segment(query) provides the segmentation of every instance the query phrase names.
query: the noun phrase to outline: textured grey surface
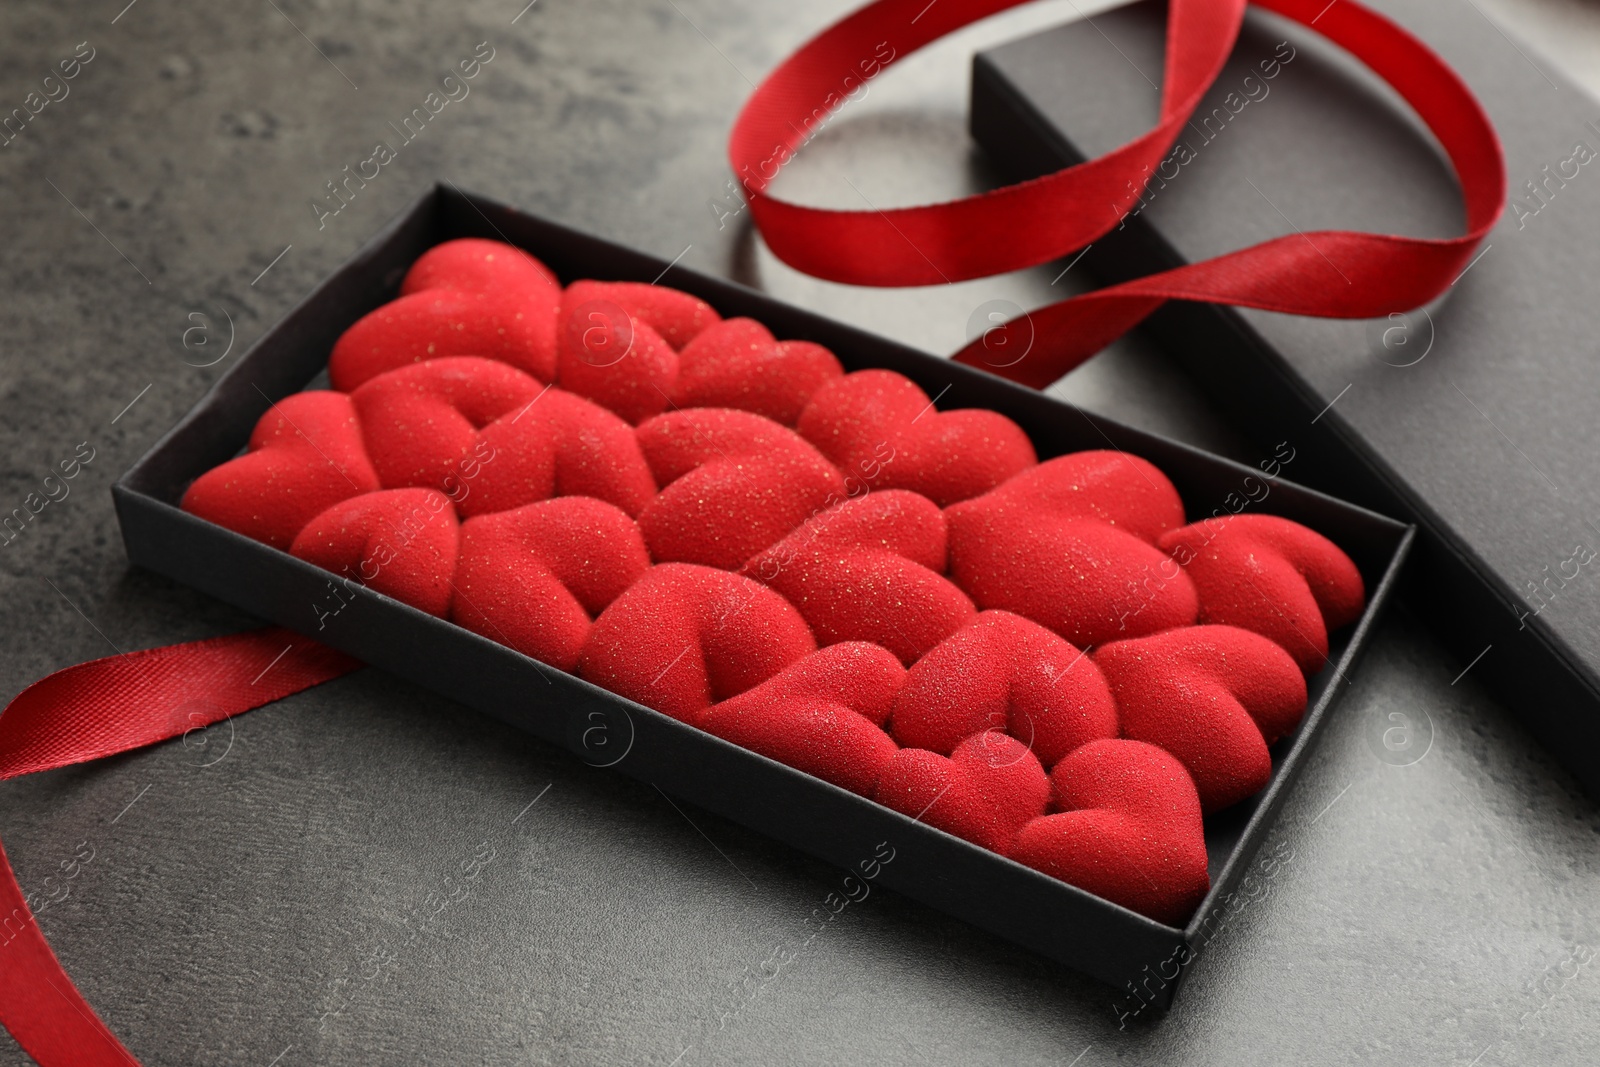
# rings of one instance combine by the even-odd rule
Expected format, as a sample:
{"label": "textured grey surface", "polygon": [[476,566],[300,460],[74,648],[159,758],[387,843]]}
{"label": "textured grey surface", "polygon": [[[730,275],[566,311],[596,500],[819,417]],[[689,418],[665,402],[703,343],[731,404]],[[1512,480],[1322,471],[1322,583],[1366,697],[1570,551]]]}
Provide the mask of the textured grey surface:
{"label": "textured grey surface", "polygon": [[[1277,838],[1289,860],[1199,959],[1171,1016],[1118,1031],[1112,992],[897,897],[874,894],[799,952],[805,917],[841,874],[762,839],[369,670],[164,747],[0,785],[0,838],[30,892],[77,852],[94,854],[41,924],[80,987],[134,1052],[150,1064],[485,1063],[1439,1063],[1589,1063],[1600,1032],[1600,965],[1576,963],[1600,945],[1600,811],[1527,738],[1401,611],[1385,627],[1283,815]],[[0,154],[7,255],[0,267],[0,492],[9,511],[84,440],[95,460],[0,556],[0,695],[88,657],[235,630],[249,619],[125,564],[106,486],[205,389],[234,322],[236,351],[425,186],[439,178],[672,257],[753,282],[779,295],[940,352],[960,346],[972,311],[987,300],[1042,301],[1055,270],[904,293],[852,290],[795,276],[706,203],[724,193],[723,134],[754,79],[846,4],[540,0],[514,23],[520,4],[272,3],[208,6],[139,0],[131,8],[12,2],[0,17],[0,108],[20,107],[48,69],[87,39],[96,57]],[[963,135],[966,58],[974,48],[1075,15],[1068,0],[972,32],[884,76],[793,164],[784,191],[820,203],[905,203],[952,194],[988,180]],[[1240,447],[1158,355],[1127,344],[1074,374],[1061,392],[1124,420],[1237,454]],[[473,84],[320,232],[309,203],[486,39],[496,54]],[[1533,8],[1530,33],[1555,38],[1583,76],[1580,34],[1596,28],[1552,1]],[[1395,713],[1433,736],[1425,756],[1405,767],[1378,758]],[[780,945],[797,957],[768,979],[762,966]],[[0,1036],[0,1063],[24,1059]]]}

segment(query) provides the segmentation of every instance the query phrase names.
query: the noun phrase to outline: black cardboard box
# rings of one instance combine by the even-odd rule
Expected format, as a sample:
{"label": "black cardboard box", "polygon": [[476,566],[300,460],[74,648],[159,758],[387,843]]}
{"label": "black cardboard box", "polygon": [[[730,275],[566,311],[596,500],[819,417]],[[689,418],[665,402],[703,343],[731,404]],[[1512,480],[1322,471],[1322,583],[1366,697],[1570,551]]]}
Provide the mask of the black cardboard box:
{"label": "black cardboard box", "polygon": [[[854,875],[855,894],[883,885],[1126,990],[1140,979],[1140,1003],[1168,1004],[1178,984],[1152,971],[1210,936],[1205,925],[1235,892],[1390,594],[1415,531],[1410,527],[1232,462],[1101,419],[1034,392],[788,306],[755,291],[702,275],[442,186],[426,195],[255,343],[195,408],[115,485],[113,491],[129,559],[563,746],[592,765],[609,767],[846,868]],[[1151,459],[1172,478],[1193,515],[1210,514],[1249,479],[1270,487],[1258,510],[1292,518],[1327,534],[1352,556],[1367,583],[1370,601],[1359,623],[1333,637],[1329,666],[1310,683],[1310,705],[1299,730],[1274,747],[1274,778],[1259,796],[1206,820],[1213,889],[1186,930],[1158,923],[829,784],[671,719],[406,605],[366,590],[319,628],[330,575],[287,554],[189,515],[176,506],[190,480],[238,453],[269,404],[301,389],[321,373],[334,340],[359,316],[397,295],[400,278],[416,256],[440,241],[463,236],[497,238],[527,248],[564,279],[660,280],[704,298],[725,316],[746,315],[762,321],[780,337],[811,340],[831,347],[847,368],[884,367],[905,373],[949,408],[984,406],[1005,413],[1031,434],[1041,457],[1115,446]]]}
{"label": "black cardboard box", "polygon": [[[1471,6],[1412,0],[1378,0],[1375,6],[1437,49],[1478,95],[1503,138],[1513,196],[1505,217],[1444,298],[1428,308],[1374,322],[1320,320],[1188,303],[1167,304],[1142,328],[1191,374],[1225,415],[1261,445],[1286,438],[1305,447],[1297,479],[1419,526],[1419,544],[1405,593],[1450,645],[1461,670],[1485,682],[1595,795],[1600,797],[1600,582],[1592,562],[1600,543],[1600,434],[1595,282],[1600,275],[1600,167],[1576,162],[1600,150],[1600,105],[1519,47]],[[1350,57],[1298,24],[1252,9],[1227,67],[1180,138],[1186,146],[1121,226],[1090,246],[1077,267],[1108,284],[1202,259],[1294,230],[1354,229],[1428,236],[1454,236],[1463,226],[1460,193],[1439,148],[1398,97]],[[1165,4],[1149,0],[998,47],[975,57],[970,121],[973,136],[1012,179],[1035,176],[1102,154],[1149,128],[1156,119],[1165,35]],[[1212,114],[1233,91],[1250,100],[1239,110]]]}

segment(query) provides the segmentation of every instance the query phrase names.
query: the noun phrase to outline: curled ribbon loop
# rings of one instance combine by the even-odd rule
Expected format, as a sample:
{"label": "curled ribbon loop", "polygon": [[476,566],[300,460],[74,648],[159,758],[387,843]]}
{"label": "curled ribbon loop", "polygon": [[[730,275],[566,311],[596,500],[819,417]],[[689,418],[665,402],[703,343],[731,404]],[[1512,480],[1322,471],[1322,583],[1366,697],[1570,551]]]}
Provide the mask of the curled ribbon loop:
{"label": "curled ribbon loop", "polygon": [[[879,0],[822,32],[772,72],[744,105],[729,142],[730,162],[745,186],[754,222],[777,257],[799,270],[828,280],[872,286],[913,286],[972,279],[1031,267],[1072,254],[1118,225],[1226,62],[1242,22],[1246,0],[1173,0],[1169,7],[1167,48],[1159,120],[1149,131],[1101,157],[1038,178],[943,204],[881,210],[844,211],[804,207],[766,193],[778,170],[838,103],[857,71],[886,66],[941,36],[1026,0],[940,0]],[[1027,313],[1036,339],[1028,357],[1014,363],[992,363],[980,337],[953,358],[1042,389],[1134,326],[1169,299],[1199,301],[1321,317],[1370,318],[1419,307],[1443,292],[1460,274],[1505,207],[1507,183],[1501,143],[1480,104],[1457,74],[1431,48],[1388,19],[1351,0],[1259,0],[1259,6],[1316,30],[1364,63],[1398,92],[1434,134],[1454,168],[1464,195],[1466,233],[1446,240],[1332,230],[1282,236],[1207,260],[1083,294]]]}

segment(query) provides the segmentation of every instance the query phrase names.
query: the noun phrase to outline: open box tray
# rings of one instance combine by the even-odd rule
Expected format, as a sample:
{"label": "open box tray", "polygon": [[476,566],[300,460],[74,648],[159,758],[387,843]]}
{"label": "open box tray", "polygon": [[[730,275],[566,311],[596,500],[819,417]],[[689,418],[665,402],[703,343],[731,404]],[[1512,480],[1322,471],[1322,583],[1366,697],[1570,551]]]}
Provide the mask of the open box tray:
{"label": "open box tray", "polygon": [[[1201,920],[1236,889],[1375,623],[1410,546],[1413,528],[1175,442],[1124,427],[1038,393],[780,303],[756,291],[687,270],[666,262],[442,186],[425,195],[260,338],[184,419],[114,484],[113,491],[129,559],[562,746],[592,764],[614,769],[855,872],[893,848],[893,860],[877,869],[876,882],[1121,988],[1145,971],[1142,998],[1165,1007],[1178,981],[1150,980],[1147,970],[1202,939]],[[447,622],[365,589],[334,616],[318,612],[330,597],[330,574],[276,549],[185,513],[177,505],[192,479],[238,453],[269,404],[303,388],[322,371],[336,337],[365,312],[394,297],[405,270],[422,252],[440,241],[467,236],[505,240],[529,250],[567,281],[582,277],[663,282],[702,297],[723,315],[755,317],[781,338],[813,340],[833,350],[848,370],[879,366],[906,374],[949,408],[985,407],[1004,413],[1030,433],[1041,458],[1088,449],[1118,448],[1149,458],[1172,478],[1193,518],[1243,496],[1247,476],[1271,488],[1258,510],[1295,519],[1335,540],[1361,568],[1370,599],[1358,623],[1333,637],[1329,666],[1310,682],[1310,704],[1299,729],[1275,747],[1272,782],[1259,796],[1205,821],[1213,888],[1185,930],[1157,922],[846,791],[670,718]]]}

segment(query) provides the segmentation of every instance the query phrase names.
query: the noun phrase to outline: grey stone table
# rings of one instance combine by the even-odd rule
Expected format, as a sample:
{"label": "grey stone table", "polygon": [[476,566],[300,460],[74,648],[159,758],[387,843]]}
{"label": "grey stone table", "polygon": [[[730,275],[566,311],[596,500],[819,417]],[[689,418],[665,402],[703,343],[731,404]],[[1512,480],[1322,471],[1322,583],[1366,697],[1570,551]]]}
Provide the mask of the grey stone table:
{"label": "grey stone table", "polygon": [[[857,905],[772,979],[756,978],[775,949],[797,947],[805,917],[839,874],[791,850],[575,759],[370,669],[174,744],[0,786],[0,835],[27,890],[75,856],[92,856],[41,923],[71,974],[127,1045],[148,1064],[559,1063],[1498,1064],[1592,1064],[1600,1026],[1600,904],[1600,812],[1402,609],[1393,612],[1289,802],[1273,843],[1290,859],[1198,961],[1172,1014],[1119,1031],[1111,991],[887,892]],[[242,629],[251,619],[126,564],[106,488],[187,409],[237,352],[424,187],[441,178],[944,353],[961,346],[972,311],[991,298],[1032,305],[1074,283],[1050,270],[904,293],[847,289],[795,275],[768,255],[727,196],[723,136],[753,80],[847,5],[710,0],[473,0],[469,3],[265,0],[226,5],[12,0],[0,15],[0,115],[25,104],[52,67],[77,57],[77,75],[0,147],[5,256],[0,264],[0,511],[15,506],[83,442],[93,462],[0,556],[0,696],[84,658]],[[964,89],[971,50],[1095,8],[1048,2],[941,45],[878,80],[784,174],[786,194],[840,206],[903,204],[960,193],[990,181],[964,134]],[[1071,375],[1056,392],[1107,414],[1253,460],[1159,355],[1127,342]],[[1600,72],[1596,15],[1574,2],[1483,5],[1527,37],[1593,86]],[[325,184],[362,160],[474,49],[490,57],[475,80],[335,215]],[[1432,735],[1424,757],[1401,767],[1378,757],[1394,712]],[[462,859],[491,856],[468,896],[436,912]],[[26,1060],[0,1036],[0,1063]]]}

